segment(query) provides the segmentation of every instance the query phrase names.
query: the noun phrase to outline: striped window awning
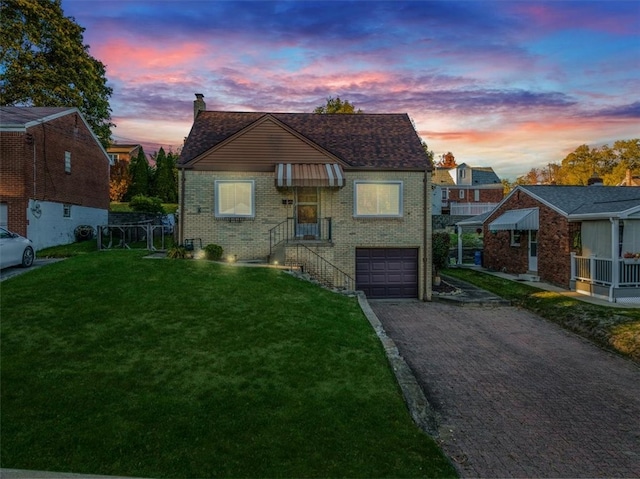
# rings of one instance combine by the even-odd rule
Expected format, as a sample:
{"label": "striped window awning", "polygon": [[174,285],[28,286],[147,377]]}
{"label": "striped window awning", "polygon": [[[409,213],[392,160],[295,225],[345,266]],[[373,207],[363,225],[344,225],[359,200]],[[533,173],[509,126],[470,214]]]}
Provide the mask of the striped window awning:
{"label": "striped window awning", "polygon": [[508,211],[489,224],[489,231],[514,230],[539,230],[539,219],[538,208],[530,208],[528,209],[521,209]]}
{"label": "striped window awning", "polygon": [[340,164],[312,164],[282,163],[276,165],[275,177],[276,187],[331,187],[340,188],[345,185],[344,173]]}

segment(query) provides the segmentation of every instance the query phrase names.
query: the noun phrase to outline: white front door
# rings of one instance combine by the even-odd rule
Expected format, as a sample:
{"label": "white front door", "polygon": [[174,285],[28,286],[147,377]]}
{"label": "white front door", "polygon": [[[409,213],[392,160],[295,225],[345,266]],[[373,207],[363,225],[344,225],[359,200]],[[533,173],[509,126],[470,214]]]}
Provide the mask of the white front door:
{"label": "white front door", "polygon": [[538,271],[538,252],[537,231],[533,230],[529,230],[528,241],[529,271],[536,272]]}

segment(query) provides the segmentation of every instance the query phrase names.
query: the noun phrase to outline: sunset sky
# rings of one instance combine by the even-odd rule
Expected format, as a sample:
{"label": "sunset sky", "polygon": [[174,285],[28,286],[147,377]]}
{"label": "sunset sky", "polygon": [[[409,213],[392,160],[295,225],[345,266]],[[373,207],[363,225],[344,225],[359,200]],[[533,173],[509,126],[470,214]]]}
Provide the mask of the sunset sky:
{"label": "sunset sky", "polygon": [[581,144],[595,146],[640,136],[640,1],[404,1],[289,1],[211,1],[61,0],[64,13],[86,29],[83,37],[91,55],[106,64],[108,84],[114,89],[111,100],[114,140],[120,143],[141,143],[149,154],[160,148],[177,150],[189,132],[193,119],[194,92],[204,94],[208,110],[288,112],[311,112],[330,96],[348,100],[366,113],[408,112],[419,134],[438,157],[451,150],[459,163],[493,167],[500,177],[513,180],[533,168],[560,161]]}

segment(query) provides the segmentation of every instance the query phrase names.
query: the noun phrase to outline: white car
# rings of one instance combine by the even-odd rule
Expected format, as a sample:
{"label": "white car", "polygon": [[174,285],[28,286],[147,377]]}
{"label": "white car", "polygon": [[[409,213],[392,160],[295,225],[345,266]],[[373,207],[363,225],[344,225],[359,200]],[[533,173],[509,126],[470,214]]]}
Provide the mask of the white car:
{"label": "white car", "polygon": [[35,259],[35,255],[32,241],[8,230],[0,227],[0,269],[12,266],[19,265],[23,267],[30,267],[33,263]]}

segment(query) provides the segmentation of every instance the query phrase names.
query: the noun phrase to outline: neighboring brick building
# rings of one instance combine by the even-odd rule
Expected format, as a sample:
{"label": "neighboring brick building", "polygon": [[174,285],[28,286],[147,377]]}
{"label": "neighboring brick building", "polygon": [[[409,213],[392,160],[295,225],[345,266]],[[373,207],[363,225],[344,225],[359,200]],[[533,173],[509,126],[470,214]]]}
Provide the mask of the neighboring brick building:
{"label": "neighboring brick building", "polygon": [[179,231],[181,240],[199,237],[204,245],[212,243],[222,245],[225,257],[241,260],[275,261],[301,264],[322,281],[334,286],[345,286],[343,272],[371,297],[415,297],[430,299],[431,280],[430,241],[431,226],[430,193],[431,164],[407,114],[336,114],[254,113],[205,111],[202,96],[196,95],[194,124],[185,144],[179,161],[180,181]]}
{"label": "neighboring brick building", "polygon": [[77,108],[21,107],[0,107],[0,215],[7,228],[31,239],[37,249],[75,241],[74,230],[79,224],[95,226],[107,223],[109,204],[109,157]]}
{"label": "neighboring brick building", "polygon": [[512,274],[530,274],[550,283],[579,292],[620,302],[640,302],[640,261],[634,263],[623,258],[625,252],[640,252],[640,188],[605,187],[600,185],[588,186],[561,186],[521,185],[515,189],[483,220],[484,236],[484,248],[483,267]]}

